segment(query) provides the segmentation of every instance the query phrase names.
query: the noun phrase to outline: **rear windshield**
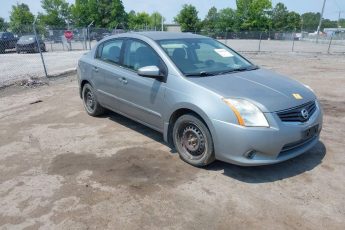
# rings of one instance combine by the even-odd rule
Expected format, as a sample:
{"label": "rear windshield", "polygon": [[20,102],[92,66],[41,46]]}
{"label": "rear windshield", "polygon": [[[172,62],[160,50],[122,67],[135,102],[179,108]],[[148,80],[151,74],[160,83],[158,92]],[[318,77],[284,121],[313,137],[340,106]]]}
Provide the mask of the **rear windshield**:
{"label": "rear windshield", "polygon": [[21,41],[25,42],[34,41],[35,40],[35,36],[27,35],[28,36],[23,36],[18,40]]}
{"label": "rear windshield", "polygon": [[12,39],[14,37],[12,33],[6,32],[1,32],[0,34],[0,38],[8,39]]}

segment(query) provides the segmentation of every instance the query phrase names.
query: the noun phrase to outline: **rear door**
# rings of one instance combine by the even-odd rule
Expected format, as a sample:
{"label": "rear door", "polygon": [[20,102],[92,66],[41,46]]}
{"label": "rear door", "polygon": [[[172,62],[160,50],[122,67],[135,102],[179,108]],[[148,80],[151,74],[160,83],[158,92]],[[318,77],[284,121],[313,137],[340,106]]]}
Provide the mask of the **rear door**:
{"label": "rear door", "polygon": [[121,52],[124,41],[123,39],[112,39],[104,42],[99,45],[97,50],[94,65],[92,66],[93,78],[95,85],[96,83],[97,94],[99,98],[100,103],[104,106],[114,110],[119,110],[119,105],[118,98],[119,88],[121,86],[119,78],[121,78],[121,71],[122,67],[120,66],[121,58]]}

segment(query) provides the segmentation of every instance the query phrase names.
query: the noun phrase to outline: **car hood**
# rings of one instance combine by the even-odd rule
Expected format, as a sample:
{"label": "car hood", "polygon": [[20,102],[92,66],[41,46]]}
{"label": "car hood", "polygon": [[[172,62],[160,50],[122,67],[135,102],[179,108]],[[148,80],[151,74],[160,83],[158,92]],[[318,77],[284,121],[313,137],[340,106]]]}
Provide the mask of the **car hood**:
{"label": "car hood", "polygon": [[[190,78],[187,79],[222,96],[225,98],[241,98],[249,100],[255,104],[264,112],[273,112],[287,109],[301,105],[315,99],[316,98],[313,92],[300,83],[294,80],[265,69],[251,70],[253,71],[238,72],[222,75],[204,77]],[[296,99],[292,94],[299,94],[303,99]]]}

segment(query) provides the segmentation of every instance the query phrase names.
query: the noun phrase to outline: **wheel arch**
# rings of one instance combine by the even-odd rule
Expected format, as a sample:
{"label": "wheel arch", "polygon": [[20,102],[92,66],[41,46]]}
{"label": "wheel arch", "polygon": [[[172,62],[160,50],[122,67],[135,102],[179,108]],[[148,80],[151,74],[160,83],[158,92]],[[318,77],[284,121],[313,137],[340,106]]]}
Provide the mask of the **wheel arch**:
{"label": "wheel arch", "polygon": [[83,88],[85,84],[89,84],[93,87],[92,83],[89,81],[85,79],[83,79],[83,81],[82,79],[80,83],[79,92],[80,98],[82,98],[82,94]]}
{"label": "wheel arch", "polygon": [[203,122],[209,130],[213,140],[215,137],[215,132],[212,124],[210,119],[209,118],[200,108],[193,106],[185,106],[174,109],[171,113],[168,120],[165,131],[164,136],[166,141],[171,145],[173,145],[172,137],[173,127],[177,119],[183,115],[188,114],[193,114]]}

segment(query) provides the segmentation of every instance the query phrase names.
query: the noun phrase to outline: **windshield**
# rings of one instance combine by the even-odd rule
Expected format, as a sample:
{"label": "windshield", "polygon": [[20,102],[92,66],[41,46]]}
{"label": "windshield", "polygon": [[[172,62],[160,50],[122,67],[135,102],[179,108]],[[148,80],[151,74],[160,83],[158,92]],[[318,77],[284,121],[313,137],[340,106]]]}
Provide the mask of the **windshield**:
{"label": "windshield", "polygon": [[158,43],[164,50],[168,54],[171,59],[184,75],[189,76],[207,76],[225,73],[235,71],[240,71],[251,70],[257,67],[253,65],[253,64],[246,60],[235,52],[221,43],[209,38],[191,38],[187,39],[173,39],[159,40]]}
{"label": "windshield", "polygon": [[35,39],[35,37],[30,35],[26,35],[28,36],[23,36],[18,40],[24,42],[34,41]]}

